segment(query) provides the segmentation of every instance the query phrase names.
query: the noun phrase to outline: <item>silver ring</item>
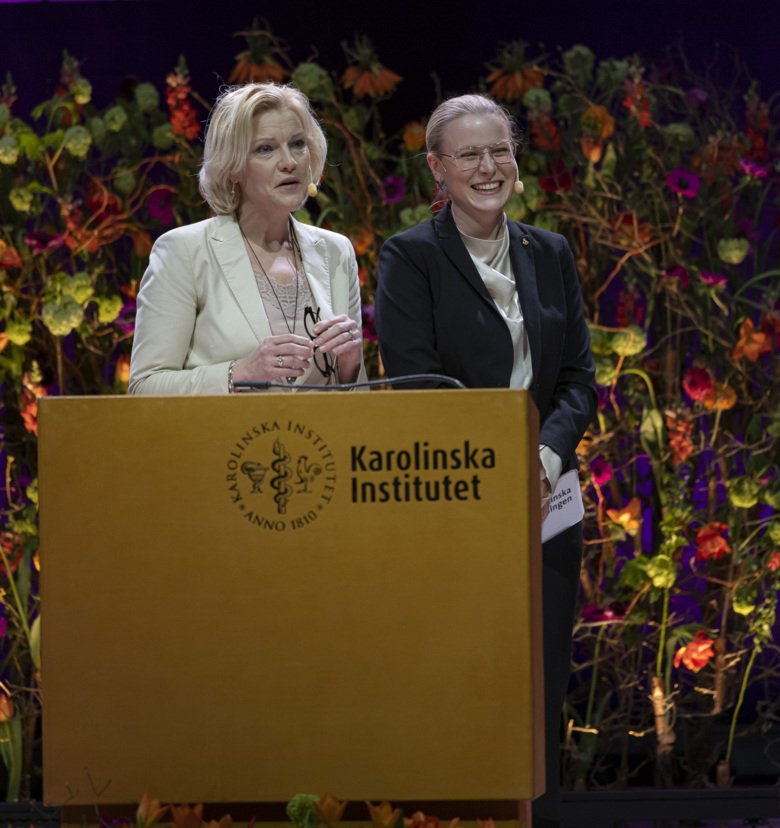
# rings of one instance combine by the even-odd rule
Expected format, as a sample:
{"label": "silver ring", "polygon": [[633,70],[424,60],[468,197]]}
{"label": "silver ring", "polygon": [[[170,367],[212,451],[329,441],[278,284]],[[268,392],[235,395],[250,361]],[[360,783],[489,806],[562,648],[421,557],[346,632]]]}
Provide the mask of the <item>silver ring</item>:
{"label": "silver ring", "polygon": [[284,367],[284,357],[280,354],[277,359],[277,366],[281,368]]}
{"label": "silver ring", "polygon": [[353,329],[349,329],[347,332],[349,336],[350,340],[354,340],[354,331]]}

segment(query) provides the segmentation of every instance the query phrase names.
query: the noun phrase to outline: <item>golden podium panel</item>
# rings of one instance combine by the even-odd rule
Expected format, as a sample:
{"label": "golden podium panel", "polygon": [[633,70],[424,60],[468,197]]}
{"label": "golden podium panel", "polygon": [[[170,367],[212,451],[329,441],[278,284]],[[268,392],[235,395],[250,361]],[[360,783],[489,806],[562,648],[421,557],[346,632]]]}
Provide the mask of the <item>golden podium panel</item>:
{"label": "golden podium panel", "polygon": [[538,484],[528,470],[538,462],[536,412],[526,392],[445,390],[371,393],[267,394],[180,398],[47,398],[40,401],[40,483],[44,796],[48,805],[92,805],[98,789],[102,803],[133,803],[146,791],[168,802],[282,802],[299,792],[332,793],[353,800],[523,800],[537,796],[543,785]]}

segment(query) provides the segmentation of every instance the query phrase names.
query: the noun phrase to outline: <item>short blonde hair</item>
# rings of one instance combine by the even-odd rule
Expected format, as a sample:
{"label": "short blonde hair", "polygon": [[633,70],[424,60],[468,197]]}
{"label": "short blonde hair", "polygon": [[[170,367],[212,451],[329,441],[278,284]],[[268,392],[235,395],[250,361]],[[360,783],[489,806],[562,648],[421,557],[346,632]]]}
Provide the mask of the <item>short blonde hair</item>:
{"label": "short blonde hair", "polygon": [[203,159],[199,175],[199,191],[216,215],[234,214],[240,205],[240,192],[234,187],[231,179],[242,175],[246,167],[253,137],[253,119],[259,114],[274,110],[289,109],[297,115],[303,127],[311,160],[311,173],[314,181],[319,182],[325,164],[327,145],[324,133],[313,112],[308,98],[299,90],[290,85],[270,83],[252,83],[224,88],[217,99],[210,115],[205,137]]}
{"label": "short blonde hair", "polygon": [[517,128],[514,120],[504,108],[491,99],[483,95],[475,94],[467,94],[448,99],[440,104],[433,112],[428,120],[426,128],[426,146],[428,153],[435,154],[441,152],[444,133],[450,122],[462,116],[471,114],[492,115],[497,116],[505,122],[513,140],[517,140]]}

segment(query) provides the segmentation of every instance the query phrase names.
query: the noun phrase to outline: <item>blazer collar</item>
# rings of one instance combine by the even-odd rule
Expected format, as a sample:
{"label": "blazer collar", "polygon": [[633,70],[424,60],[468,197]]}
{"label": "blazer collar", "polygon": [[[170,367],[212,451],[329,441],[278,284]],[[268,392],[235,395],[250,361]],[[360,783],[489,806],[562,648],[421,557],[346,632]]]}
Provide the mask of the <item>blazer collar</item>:
{"label": "blazer collar", "polygon": [[292,226],[298,243],[303,264],[314,300],[325,316],[325,312],[331,310],[333,306],[332,297],[331,270],[329,266],[327,243],[319,229],[302,223],[292,218]]}
{"label": "blazer collar", "polygon": [[[531,354],[534,375],[538,376],[541,354],[541,333],[539,299],[532,240],[525,226],[512,221],[506,221],[510,240],[510,256]],[[449,204],[434,217],[434,227],[442,248],[455,267],[474,288],[496,314],[501,316],[461,239]]]}
{"label": "blazer collar", "polygon": [[[238,223],[233,216],[219,216],[214,219],[210,234],[211,245],[222,272],[241,310],[259,341],[271,334],[271,328],[256,283],[253,271],[243,241]],[[323,237],[317,230],[292,219],[294,229],[304,267],[314,300],[319,307],[328,312],[332,307],[332,291],[329,273],[327,246]]]}
{"label": "blazer collar", "polygon": [[228,285],[236,300],[239,307],[259,342],[271,333],[271,329],[244,244],[238,223],[233,216],[217,216],[213,221],[210,236],[211,247]]}
{"label": "blazer collar", "polygon": [[507,221],[510,238],[510,257],[518,293],[518,298],[522,312],[531,354],[533,375],[538,377],[542,350],[539,298],[538,288],[532,241],[525,227],[513,221]]}
{"label": "blazer collar", "polygon": [[461,238],[452,215],[451,207],[448,203],[434,218],[434,227],[442,249],[457,270],[476,291],[497,315],[498,311]]}

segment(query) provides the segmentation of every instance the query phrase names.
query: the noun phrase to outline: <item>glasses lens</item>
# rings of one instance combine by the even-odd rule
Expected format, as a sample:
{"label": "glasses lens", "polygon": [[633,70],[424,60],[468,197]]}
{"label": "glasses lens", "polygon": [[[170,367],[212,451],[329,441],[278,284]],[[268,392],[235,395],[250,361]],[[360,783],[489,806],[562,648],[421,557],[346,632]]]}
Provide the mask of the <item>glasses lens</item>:
{"label": "glasses lens", "polygon": [[511,163],[514,158],[514,145],[510,142],[503,142],[490,147],[480,148],[473,147],[466,148],[457,153],[454,158],[460,169],[464,171],[475,169],[481,162],[483,155],[487,152],[491,157],[495,164],[504,164]]}

